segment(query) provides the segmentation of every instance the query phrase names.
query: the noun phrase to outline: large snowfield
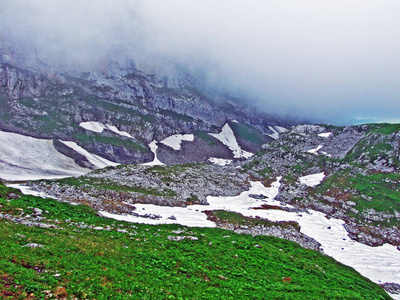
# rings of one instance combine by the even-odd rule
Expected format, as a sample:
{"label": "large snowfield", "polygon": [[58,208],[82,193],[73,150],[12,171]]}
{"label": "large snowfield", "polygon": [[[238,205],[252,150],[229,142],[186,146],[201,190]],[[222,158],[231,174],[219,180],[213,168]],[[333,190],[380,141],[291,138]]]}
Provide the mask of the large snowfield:
{"label": "large snowfield", "polygon": [[[74,160],[62,154],[55,149],[52,139],[40,139],[13,133],[4,132],[0,131],[0,178],[11,181],[49,179],[54,179],[75,176],[79,176],[88,173],[90,169],[81,167],[74,162]],[[87,151],[72,141],[60,141],[65,145],[85,157],[93,165],[95,169],[119,165],[113,162]]]}
{"label": "large snowfield", "polygon": [[81,167],[75,163],[72,159],[61,154],[55,149],[52,140],[42,139],[38,139],[13,133],[4,132],[0,131],[0,178],[7,180],[31,180],[42,179],[59,178],[71,176],[78,176],[86,173],[90,170]]}

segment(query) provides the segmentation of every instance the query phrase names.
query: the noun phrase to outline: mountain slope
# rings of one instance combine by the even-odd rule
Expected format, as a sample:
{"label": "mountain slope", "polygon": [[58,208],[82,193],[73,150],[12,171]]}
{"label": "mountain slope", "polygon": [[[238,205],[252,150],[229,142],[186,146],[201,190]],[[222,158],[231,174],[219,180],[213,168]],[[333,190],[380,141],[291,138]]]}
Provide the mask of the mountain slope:
{"label": "mountain slope", "polygon": [[[273,178],[277,176],[284,176],[278,197],[281,201],[305,208],[312,208],[323,212],[330,216],[346,220],[346,228],[352,238],[370,245],[380,245],[387,243],[400,246],[400,225],[398,221],[400,213],[400,193],[398,187],[400,183],[400,166],[399,162],[400,148],[400,124],[372,124],[366,125],[347,127],[337,127],[322,125],[299,125],[284,133],[280,134],[278,139],[270,144],[263,146],[263,149],[241,166],[242,172],[250,173],[253,178]],[[323,183],[313,186],[309,186],[301,182],[304,176],[312,174],[322,174]]]}
{"label": "mountain slope", "polygon": [[[239,146],[246,151],[255,152],[266,142],[273,139],[267,135],[273,133],[271,125],[290,126],[293,122],[257,112],[242,101],[232,97],[212,94],[198,84],[195,79],[181,68],[171,62],[160,59],[154,67],[152,62],[140,57],[133,60],[111,57],[106,64],[85,72],[56,69],[32,58],[34,50],[11,43],[1,43],[0,55],[0,130],[17,133],[38,138],[54,139],[74,142],[91,153],[117,163],[142,163],[151,161],[154,157],[148,146],[153,140],[160,141],[175,134],[194,134],[198,137],[195,147],[197,152],[164,151],[165,163],[181,162],[206,162],[213,155],[225,159],[232,158],[231,152],[221,141],[204,138],[208,133],[218,134],[229,121]],[[79,125],[92,123],[102,124],[104,130],[94,131]],[[246,138],[249,131],[254,138]]]}
{"label": "mountain slope", "polygon": [[21,195],[18,191],[0,186],[0,256],[0,295],[4,297],[25,298],[62,298],[69,297],[95,299],[139,299],[192,298],[228,298],[243,299],[256,298],[315,299],[390,299],[383,289],[349,268],[315,251],[304,249],[294,243],[271,237],[254,237],[213,228],[189,228],[177,225],[136,225],[98,217],[94,211],[85,206],[73,206],[50,199]]}

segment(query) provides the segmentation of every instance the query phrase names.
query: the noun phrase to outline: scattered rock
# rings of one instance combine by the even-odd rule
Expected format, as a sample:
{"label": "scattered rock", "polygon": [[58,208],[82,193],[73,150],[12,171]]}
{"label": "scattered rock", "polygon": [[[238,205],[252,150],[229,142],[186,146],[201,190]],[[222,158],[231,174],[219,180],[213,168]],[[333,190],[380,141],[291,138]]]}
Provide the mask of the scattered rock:
{"label": "scattered rock", "polygon": [[34,215],[37,216],[41,216],[43,212],[42,210],[38,208],[34,208]]}
{"label": "scattered rock", "polygon": [[44,246],[36,243],[31,243],[27,244],[21,247],[37,248],[44,248]]}
{"label": "scattered rock", "polygon": [[19,199],[21,196],[14,193],[9,193],[7,197],[7,199],[11,200],[14,199]]}
{"label": "scattered rock", "polygon": [[268,197],[262,194],[257,194],[259,195],[255,194],[249,194],[248,196],[255,199],[259,199],[262,200],[267,198]]}
{"label": "scattered rock", "polygon": [[185,239],[196,241],[198,240],[198,238],[193,236],[168,236],[168,240],[175,241],[181,241]]}
{"label": "scattered rock", "polygon": [[399,295],[400,293],[400,284],[396,283],[384,283],[380,285],[385,289],[386,292],[393,294]]}
{"label": "scattered rock", "polygon": [[175,241],[181,241],[185,239],[185,237],[183,236],[168,236],[168,240]]}

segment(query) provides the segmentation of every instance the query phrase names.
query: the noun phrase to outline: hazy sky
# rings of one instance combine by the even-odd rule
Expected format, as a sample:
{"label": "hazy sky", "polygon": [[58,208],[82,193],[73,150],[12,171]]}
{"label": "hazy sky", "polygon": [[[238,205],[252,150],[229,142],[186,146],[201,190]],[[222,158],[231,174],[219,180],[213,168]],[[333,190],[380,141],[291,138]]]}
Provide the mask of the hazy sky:
{"label": "hazy sky", "polygon": [[0,34],[5,34],[5,30],[36,45],[40,51],[50,56],[81,64],[116,48],[129,50],[133,46],[173,58],[192,70],[199,70],[205,73],[210,83],[253,99],[254,103],[266,111],[311,118],[316,121],[340,124],[353,119],[367,119],[383,121],[400,120],[400,1],[344,0],[329,1],[321,0],[254,0],[250,1],[238,0],[147,0],[139,1],[109,0],[20,0],[0,0]]}

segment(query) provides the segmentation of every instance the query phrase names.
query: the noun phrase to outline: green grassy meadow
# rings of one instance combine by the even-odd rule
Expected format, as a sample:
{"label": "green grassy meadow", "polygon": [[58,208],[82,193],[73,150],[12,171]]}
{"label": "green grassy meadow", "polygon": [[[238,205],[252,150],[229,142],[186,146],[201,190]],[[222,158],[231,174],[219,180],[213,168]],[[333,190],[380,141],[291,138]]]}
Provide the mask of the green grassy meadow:
{"label": "green grassy meadow", "polygon": [[[190,228],[178,225],[159,225],[155,226],[129,223],[98,217],[95,211],[86,206],[75,206],[55,200],[23,195],[13,189],[0,185],[0,299],[390,299],[383,289],[353,270],[318,252],[302,248],[295,243],[273,237],[242,235],[216,228]],[[53,227],[28,226],[20,223],[22,219]],[[33,218],[33,207],[43,210],[42,219]],[[182,236],[191,237],[176,242],[170,236]],[[25,246],[33,243],[43,246],[33,248]]]}

